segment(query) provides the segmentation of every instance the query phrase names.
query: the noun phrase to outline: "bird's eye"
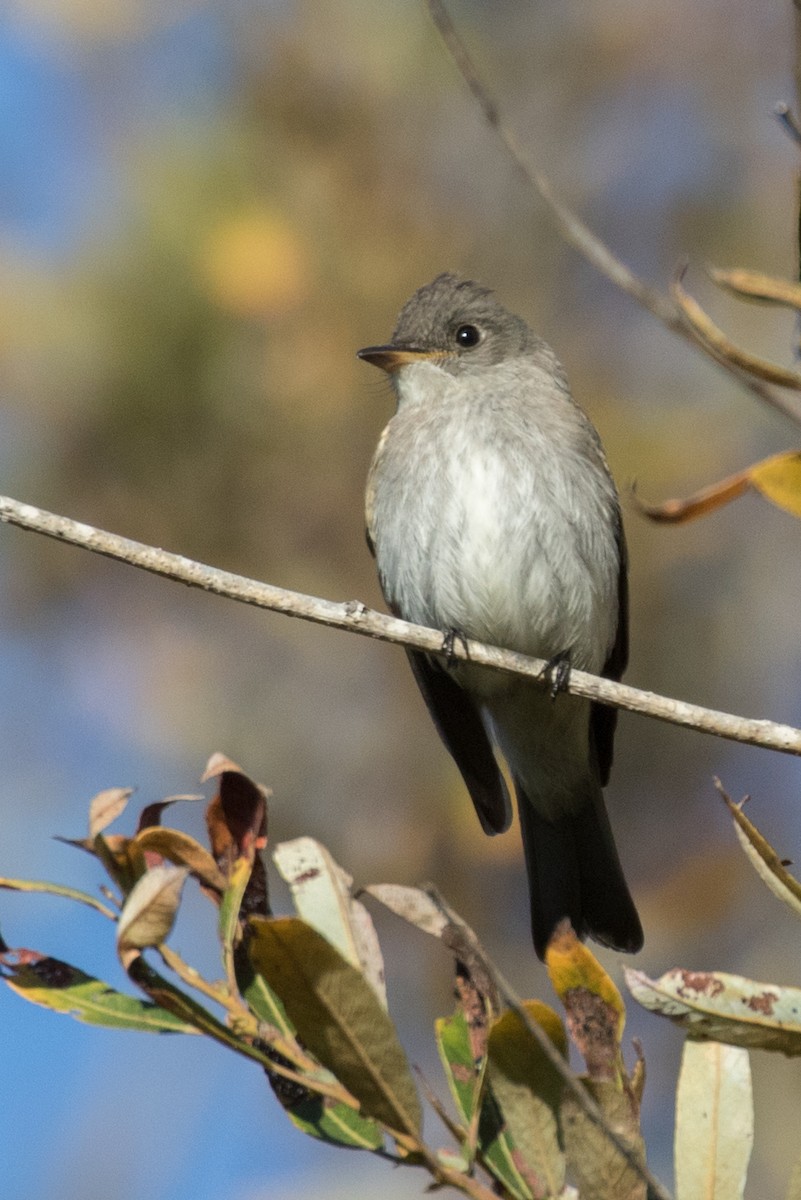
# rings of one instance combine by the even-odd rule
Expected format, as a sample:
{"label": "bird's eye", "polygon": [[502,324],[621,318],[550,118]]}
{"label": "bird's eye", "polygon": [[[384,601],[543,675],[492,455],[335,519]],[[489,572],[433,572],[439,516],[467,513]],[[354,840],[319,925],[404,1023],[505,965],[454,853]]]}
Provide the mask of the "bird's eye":
{"label": "bird's eye", "polygon": [[482,337],[480,331],[475,325],[469,324],[463,324],[457,328],[455,335],[455,339],[459,346],[463,348],[471,348],[477,345]]}

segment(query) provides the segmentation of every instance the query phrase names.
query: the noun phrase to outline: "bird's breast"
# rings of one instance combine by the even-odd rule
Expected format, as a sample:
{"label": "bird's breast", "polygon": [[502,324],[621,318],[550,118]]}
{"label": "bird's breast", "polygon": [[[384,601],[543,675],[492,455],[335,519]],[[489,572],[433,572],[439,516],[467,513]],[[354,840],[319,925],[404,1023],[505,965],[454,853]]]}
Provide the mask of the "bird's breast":
{"label": "bird's breast", "polygon": [[575,665],[598,671],[612,646],[617,618],[618,553],[613,530],[615,494],[604,468],[550,443],[533,425],[504,421],[504,414],[437,411],[408,416],[401,410],[390,422],[376,456],[368,488],[368,519],[386,599],[408,620],[442,629],[456,628],[473,638],[545,658],[570,650]]}

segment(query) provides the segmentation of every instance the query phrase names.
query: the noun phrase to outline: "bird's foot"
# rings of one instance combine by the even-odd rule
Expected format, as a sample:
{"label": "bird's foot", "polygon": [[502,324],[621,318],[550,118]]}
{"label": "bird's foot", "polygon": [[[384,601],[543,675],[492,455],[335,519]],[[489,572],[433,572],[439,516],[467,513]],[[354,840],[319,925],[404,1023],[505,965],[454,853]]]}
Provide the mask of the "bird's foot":
{"label": "bird's foot", "polygon": [[555,700],[558,694],[567,690],[571,671],[571,653],[568,649],[558,653],[548,660],[542,673],[541,678],[548,684],[548,688],[551,699]]}
{"label": "bird's foot", "polygon": [[460,642],[464,650],[465,657],[469,659],[469,648],[467,638],[463,631],[455,627],[451,627],[443,633],[442,652],[445,656],[447,666],[451,667],[456,659],[454,648],[457,641]]}

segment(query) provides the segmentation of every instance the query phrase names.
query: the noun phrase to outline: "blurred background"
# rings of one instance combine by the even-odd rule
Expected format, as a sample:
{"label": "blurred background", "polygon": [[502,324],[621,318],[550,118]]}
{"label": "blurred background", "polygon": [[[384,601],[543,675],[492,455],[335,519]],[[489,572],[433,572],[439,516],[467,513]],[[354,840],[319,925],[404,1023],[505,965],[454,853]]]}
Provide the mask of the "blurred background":
{"label": "blurred background", "polygon": [[[647,499],[684,494],[761,456],[798,444],[799,432],[670,335],[562,245],[543,206],[527,192],[472,104],[419,4],[348,0],[7,0],[0,15],[0,452],[4,493],[295,590],[382,605],[362,532],[362,488],[373,447],[392,409],[387,381],[354,359],[356,348],[385,339],[406,296],[444,268],[481,278],[555,346],[602,437],[622,491],[635,479]],[[0,529],[0,743],[3,765],[1,873],[97,887],[98,866],[50,837],[83,835],[89,798],[105,786],[136,785],[138,803],[194,789],[208,755],[222,749],[272,789],[271,840],[316,835],[360,882],[435,880],[524,994],[550,998],[549,983],[530,949],[519,838],[483,839],[455,770],[439,744],[399,649],[247,609],[10,528]],[[452,0],[451,10],[514,130],[562,194],[639,274],[664,286],[681,258],[691,261],[690,284],[734,338],[761,355],[791,361],[792,320],[713,294],[703,264],[740,265],[790,277],[796,270],[798,152],[770,115],[774,102],[793,99],[792,5],[724,2]],[[0,1157],[10,1199],[249,1200],[421,1195],[427,1177],[308,1141],[288,1124],[257,1069],[202,1041],[95,1031],[1,992]],[[801,981],[800,928],[747,868],[711,780],[718,775],[787,858],[800,858],[799,762],[623,715],[608,805],[647,932],[642,969],[719,968],[795,985]],[[627,505],[633,600],[630,682],[718,708],[800,724],[801,525],[753,497],[690,527],[652,527]],[[378,913],[394,1010],[410,1053],[442,1092],[430,1021],[451,1008],[450,964],[434,944]],[[53,954],[124,987],[103,918],[48,898],[1,896],[5,940]],[[757,1055],[753,1195],[782,1195],[798,1138],[798,1066]],[[672,1097],[682,1038],[676,1029],[632,1009],[628,1032],[641,1038],[650,1070],[643,1117],[653,1169],[671,1180]],[[191,897],[174,943],[213,976],[212,911]],[[202,817],[192,809],[174,819],[197,834]],[[620,980],[620,957],[601,957]],[[448,1137],[430,1122],[434,1146]]]}

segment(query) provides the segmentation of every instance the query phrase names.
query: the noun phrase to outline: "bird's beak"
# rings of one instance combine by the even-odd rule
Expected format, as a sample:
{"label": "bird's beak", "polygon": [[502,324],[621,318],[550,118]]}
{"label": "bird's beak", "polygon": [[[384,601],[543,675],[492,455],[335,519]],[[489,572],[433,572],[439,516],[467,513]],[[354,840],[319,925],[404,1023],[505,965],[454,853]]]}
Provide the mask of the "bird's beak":
{"label": "bird's beak", "polygon": [[367,347],[357,351],[357,357],[390,373],[397,371],[406,364],[440,359],[446,357],[447,352],[440,350],[429,350],[409,345],[387,344],[385,345]]}

